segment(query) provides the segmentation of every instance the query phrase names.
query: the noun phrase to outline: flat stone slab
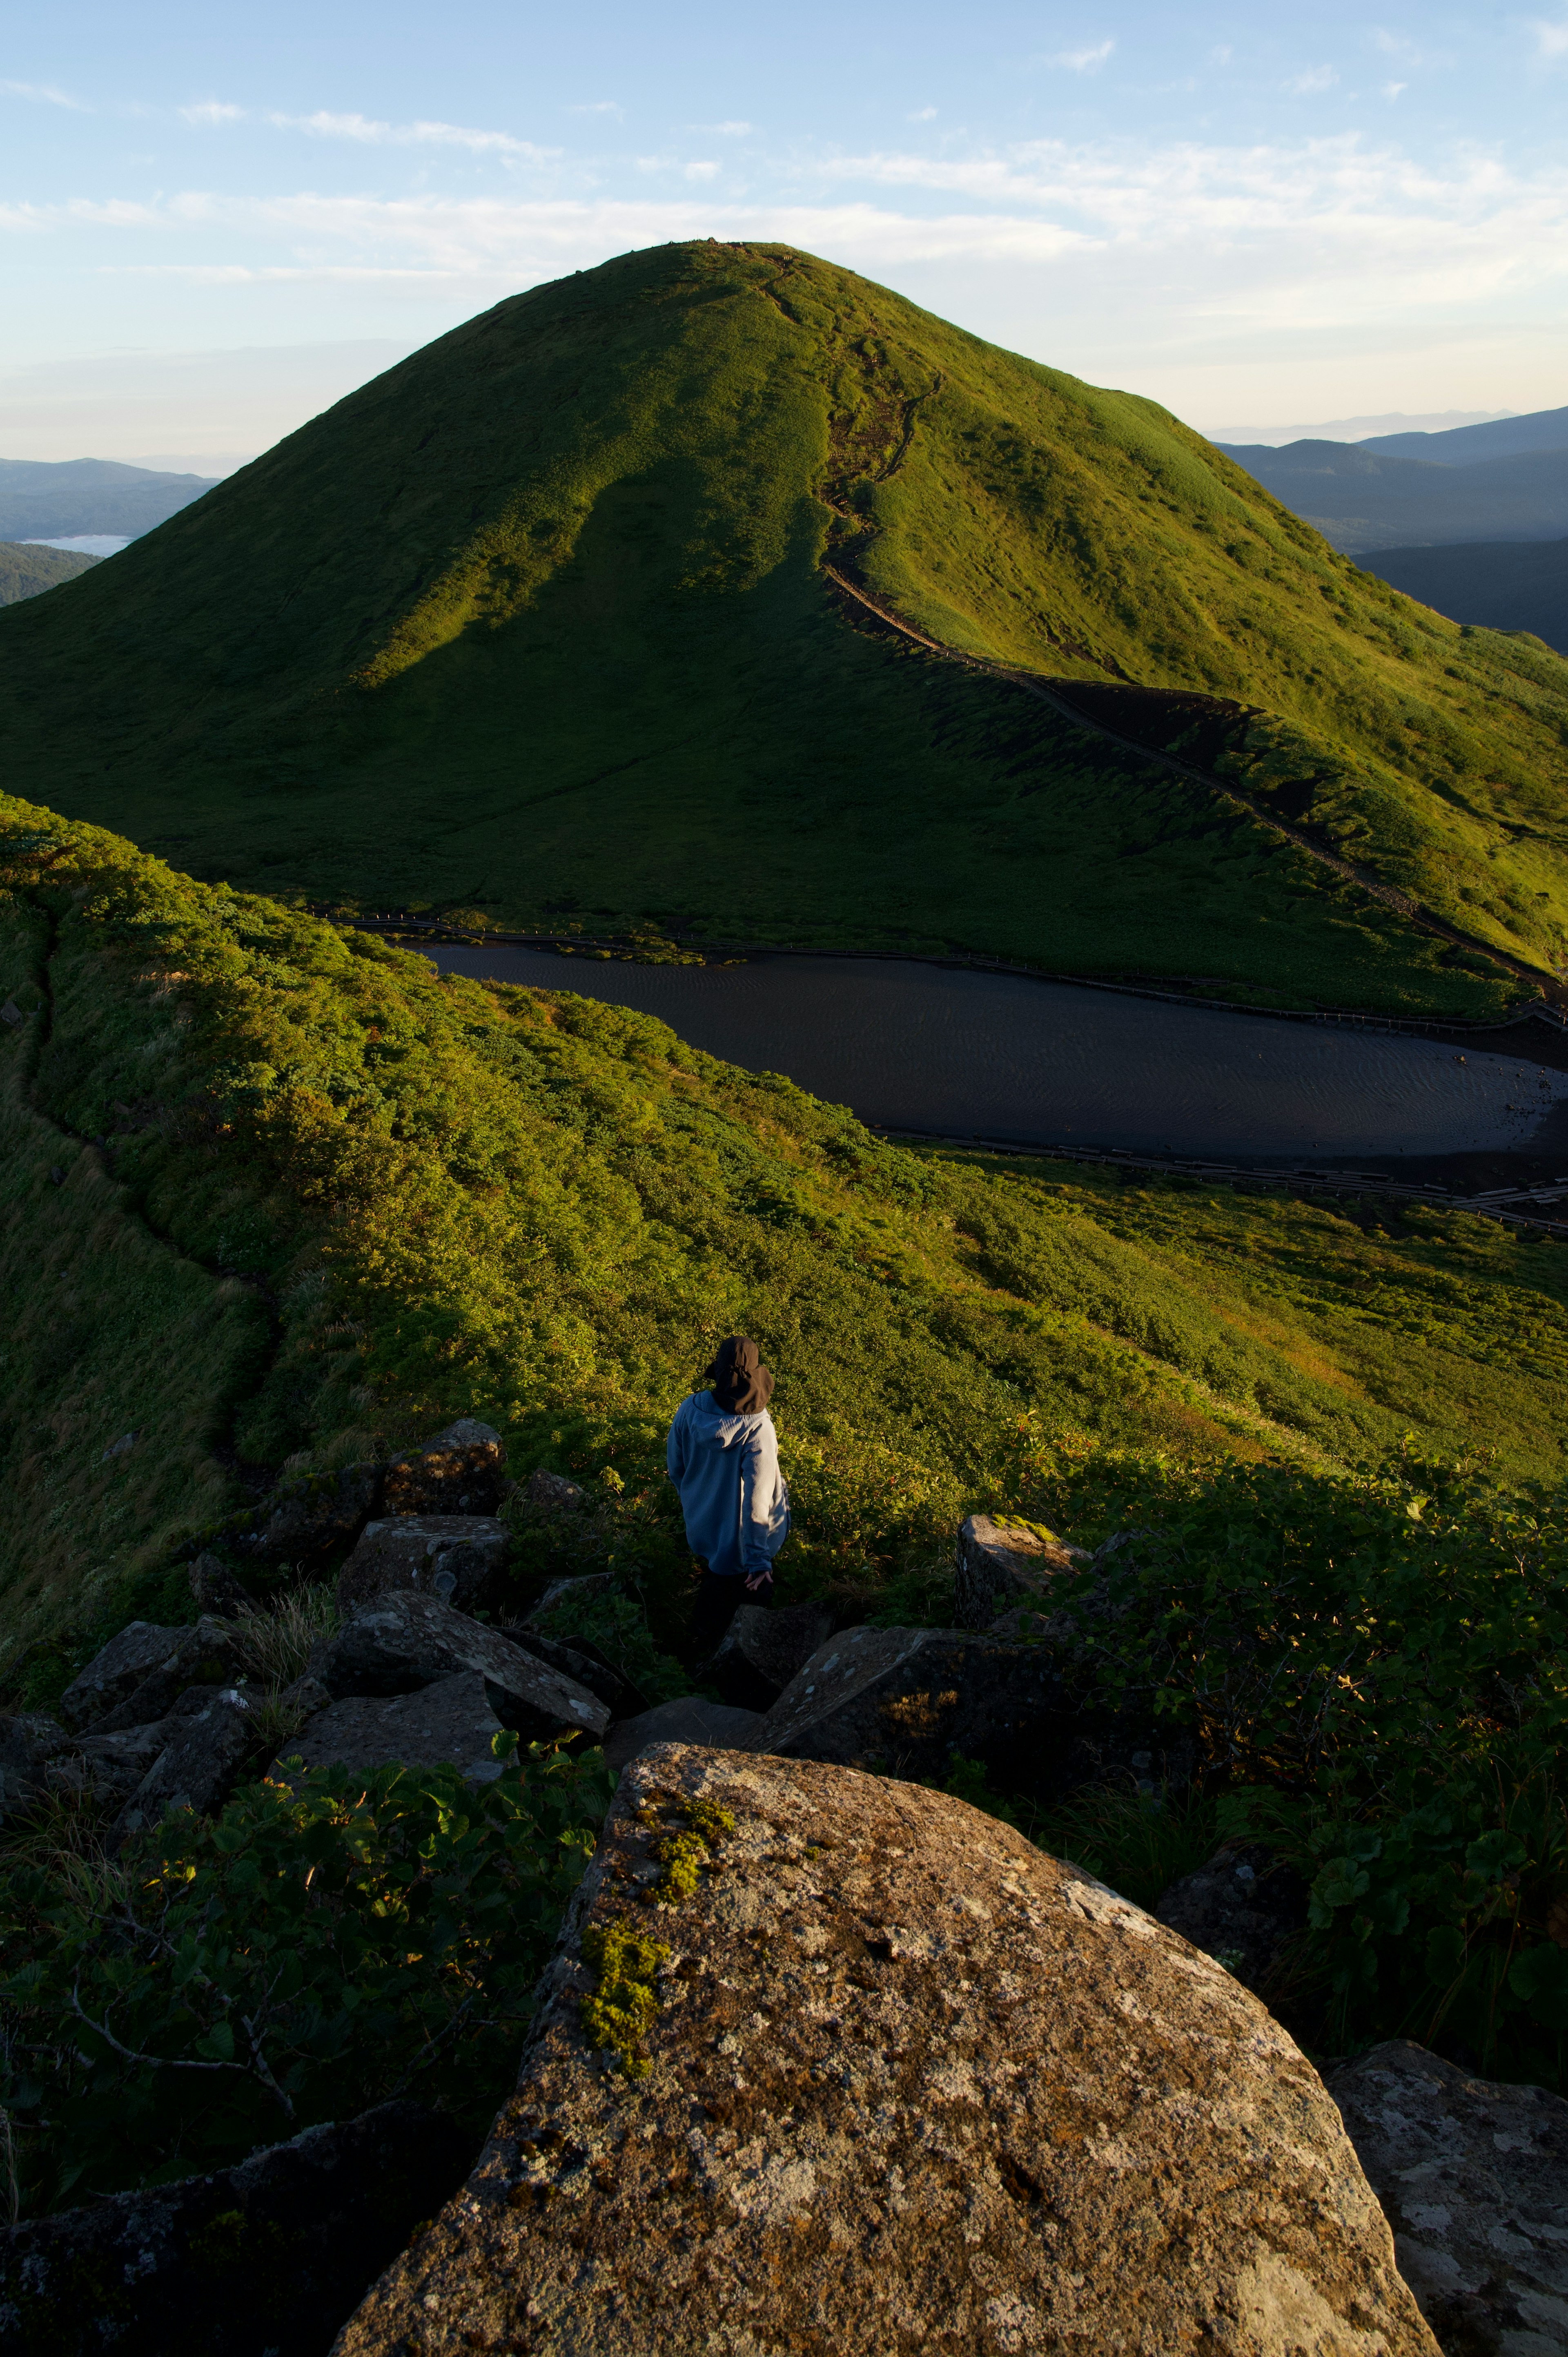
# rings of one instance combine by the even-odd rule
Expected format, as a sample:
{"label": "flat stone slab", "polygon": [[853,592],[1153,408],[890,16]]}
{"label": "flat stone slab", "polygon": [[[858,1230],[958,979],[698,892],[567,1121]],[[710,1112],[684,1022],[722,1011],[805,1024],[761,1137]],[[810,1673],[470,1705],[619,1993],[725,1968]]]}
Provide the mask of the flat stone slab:
{"label": "flat stone slab", "polygon": [[608,1765],[618,1770],[652,1744],[671,1742],[712,1748],[742,1749],[759,1723],[759,1713],[693,1695],[676,1698],[612,1725],[603,1747]]}
{"label": "flat stone slab", "polygon": [[365,1527],[339,1574],[335,1593],[339,1612],[347,1617],[364,1603],[390,1590],[405,1589],[433,1596],[465,1614],[491,1608],[499,1597],[511,1539],[505,1523],[494,1517],[455,1513],[406,1513],[371,1522]]}
{"label": "flat stone slab", "polygon": [[710,1674],[725,1701],[739,1707],[765,1712],[832,1633],[832,1614],[827,1608],[809,1602],[774,1609],[744,1604],[737,1609],[715,1652]]}
{"label": "flat stone slab", "polygon": [[1398,2264],[1444,2351],[1459,2357],[1559,2357],[1568,2350],[1568,2101],[1540,2088],[1483,2081],[1407,2040],[1388,2041],[1329,2074],[1328,2083],[1361,2163],[1393,2229]]}
{"label": "flat stone slab", "polygon": [[609,1712],[595,1695],[529,1654],[505,1636],[430,1597],[393,1588],[359,1608],[312,1663],[313,1671],[337,1699],[410,1694],[464,1670],[480,1673],[490,1687],[491,1707],[526,1740],[550,1740],[585,1734],[596,1742],[609,1724]]}
{"label": "flat stone slab", "polygon": [[467,1781],[477,1783],[495,1780],[503,1765],[490,1747],[503,1726],[487,1698],[486,1679],[477,1672],[460,1672],[413,1694],[390,1697],[356,1697],[335,1703],[316,1715],[286,1744],[268,1772],[273,1781],[287,1783],[296,1758],[306,1770],[338,1765],[364,1772],[395,1762],[414,1765],[451,1764],[458,1767]]}
{"label": "flat stone slab", "polygon": [[[457,2357],[471,2348],[548,2357],[1441,2357],[1395,2266],[1390,2232],[1318,2075],[1254,1996],[1154,1919],[950,1796],[815,1763],[660,1745],[630,1764],[547,1972],[520,2081],[467,2186],[372,2289],[337,2342],[338,2357]],[[592,1939],[624,1923],[664,1948],[632,2079],[590,2041],[583,2007],[599,1988]],[[729,1813],[690,1895],[665,1904],[654,1889],[696,1804]]]}
{"label": "flat stone slab", "polygon": [[960,1625],[978,1630],[986,1629],[999,1614],[1024,1602],[1044,1605],[1048,1611],[1051,1584],[1070,1578],[1093,1559],[1089,1553],[1041,1527],[1013,1518],[977,1514],[966,1518],[960,1527],[955,1557],[955,1608]]}

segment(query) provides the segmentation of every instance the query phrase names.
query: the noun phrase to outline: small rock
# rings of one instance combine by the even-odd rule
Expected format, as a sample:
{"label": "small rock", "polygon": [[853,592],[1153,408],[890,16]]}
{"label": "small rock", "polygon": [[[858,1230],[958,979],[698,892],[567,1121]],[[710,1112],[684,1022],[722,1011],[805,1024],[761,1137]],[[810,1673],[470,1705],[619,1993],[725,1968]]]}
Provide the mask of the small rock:
{"label": "small rock", "polygon": [[[982,2357],[1227,2352],[1229,2357],[1440,2357],[1396,2268],[1390,2233],[1318,2075],[1255,1997],[1138,1909],[954,1798],[824,1765],[661,1744],[629,1765],[546,1973],[519,2080],[469,2182],[371,2289],[338,2341],[337,2357],[486,2349],[549,2357],[759,2357],[776,2352]],[[599,1988],[588,1940],[628,1920],[663,1949],[632,2080],[590,2042],[583,2006]],[[688,1895],[634,1910],[628,1903],[665,1872],[668,1844],[697,1803],[731,1817]]]}
{"label": "small rock", "polygon": [[67,1687],[57,1706],[61,1723],[70,1731],[81,1731],[124,1701],[160,1665],[188,1633],[188,1630],[137,1621],[128,1624],[101,1650]]}
{"label": "small rock", "polygon": [[205,1614],[192,1626],[164,1632],[175,1641],[123,1702],[93,1721],[93,1732],[104,1734],[152,1723],[167,1716],[180,1695],[194,1685],[212,1686],[232,1683],[245,1674],[247,1665],[242,1630],[236,1621]]}
{"label": "small rock", "polygon": [[365,2287],[453,2189],[472,2157],[472,2139],[449,2117],[415,2103],[391,2102],[343,2123],[312,2126],[288,2143],[258,2151],[235,2168],[121,2194],[0,2232],[0,2348],[10,2357],[323,2357]]}
{"label": "small rock", "polygon": [[759,1724],[759,1713],[693,1695],[676,1698],[618,1722],[610,1729],[604,1745],[607,1762],[618,1770],[654,1743],[669,1743],[731,1749],[743,1749]]}
{"label": "small rock", "polygon": [[745,1604],[737,1609],[712,1660],[711,1677],[726,1705],[764,1713],[831,1634],[833,1615],[828,1609],[810,1602],[776,1609]]}
{"label": "small rock", "polygon": [[1274,1961],[1287,1943],[1306,1926],[1308,1893],[1304,1880],[1262,1844],[1238,1844],[1221,1850],[1202,1867],[1167,1888],[1156,1904],[1157,1919],[1218,1961],[1255,1991],[1262,1988]]}
{"label": "small rock", "polygon": [[607,1729],[610,1715],[597,1697],[531,1656],[496,1630],[486,1628],[435,1599],[409,1591],[392,1591],[360,1609],[324,1650],[318,1674],[338,1700],[352,1695],[409,1693],[464,1670],[477,1672],[489,1682],[492,1709],[525,1740],[549,1740],[585,1734],[596,1742]]}
{"label": "small rock", "polygon": [[382,1467],[360,1463],[334,1473],[307,1476],[280,1486],[247,1528],[235,1533],[231,1543],[241,1551],[270,1561],[309,1562],[350,1545],[368,1519],[377,1511],[381,1495]]}
{"label": "small rock", "polygon": [[276,1700],[281,1706],[304,1714],[306,1718],[332,1706],[334,1697],[324,1684],[307,1672],[279,1691]]}
{"label": "small rock", "polygon": [[1393,2230],[1398,2265],[1435,2336],[1451,2357],[1554,2357],[1568,2350],[1568,2101],[1541,2088],[1483,2081],[1408,2041],[1395,2040],[1329,2072],[1326,2082],[1358,2156]]}
{"label": "small rock", "polygon": [[254,1759],[258,1740],[251,1702],[237,1687],[214,1689],[199,1708],[174,1714],[165,1730],[166,1744],[109,1831],[108,1846],[115,1852],[129,1836],[156,1824],[166,1809],[188,1808],[206,1816],[219,1811]]}
{"label": "small rock", "polygon": [[819,1650],[763,1717],[749,1743],[757,1751],[864,1768],[913,1781],[945,1781],[956,1754],[981,1761],[995,1786],[1050,1804],[1082,1787],[1133,1779],[1185,1783],[1191,1771],[1192,1744],[1132,1708],[1117,1717],[1079,1711],[1064,1684],[1052,1649],[950,1630],[862,1628],[842,1631]]}
{"label": "small rock", "polygon": [[488,1701],[486,1681],[479,1674],[465,1670],[412,1694],[388,1697],[356,1697],[330,1704],[285,1743],[267,1773],[274,1781],[289,1783],[293,1763],[299,1759],[306,1770],[340,1765],[360,1773],[395,1762],[412,1765],[454,1764],[471,1783],[493,1781],[504,1766],[491,1747],[503,1727]]}
{"label": "small rock", "polygon": [[212,1553],[202,1553],[190,1564],[188,1577],[191,1593],[202,1613],[233,1620],[244,1612],[257,1610],[254,1598],[228,1566]]}
{"label": "small rock", "polygon": [[978,1631],[985,1630],[1000,1612],[1019,1603],[1036,1602],[1047,1594],[1053,1581],[1070,1577],[1092,1560],[1088,1552],[1024,1522],[979,1514],[967,1517],[959,1530],[955,1571],[955,1606],[960,1625]]}
{"label": "small rock", "polygon": [[121,1806],[130,1801],[166,1746],[166,1721],[103,1735],[89,1734],[70,1755],[51,1760],[46,1775],[49,1790],[80,1793],[91,1786]]}
{"label": "small rock", "polygon": [[338,1611],[346,1617],[364,1602],[389,1590],[407,1589],[431,1595],[464,1612],[492,1609],[503,1585],[510,1544],[508,1527],[497,1519],[473,1514],[410,1514],[368,1523],[339,1575],[336,1593]]}
{"label": "small rock", "polygon": [[530,1503],[547,1512],[576,1512],[585,1504],[585,1493],[582,1487],[565,1477],[540,1469],[532,1473],[527,1487],[527,1496]]}
{"label": "small rock", "polygon": [[506,1492],[505,1453],[499,1433],[483,1422],[463,1417],[413,1450],[393,1460],[385,1470],[384,1511],[391,1515],[494,1515]]}
{"label": "small rock", "polygon": [[524,1651],[555,1669],[562,1676],[585,1684],[605,1705],[612,1718],[627,1717],[648,1709],[647,1696],[589,1640],[575,1635],[559,1640],[546,1637],[524,1623],[503,1631]]}
{"label": "small rock", "polygon": [[592,1574],[563,1577],[554,1581],[547,1587],[537,1605],[526,1615],[524,1625],[532,1628],[542,1627],[560,1607],[569,1602],[585,1601],[613,1593],[613,1577],[607,1574]]}
{"label": "small rock", "polygon": [[76,1748],[65,1728],[47,1715],[0,1715],[0,1824],[25,1815],[49,1787],[49,1764]]}
{"label": "small rock", "polygon": [[[102,1450],[102,1460],[106,1461],[129,1453],[134,1449],[140,1436],[138,1431],[131,1431],[122,1436]],[[60,1175],[51,1170],[50,1178],[57,1184],[60,1183]]]}

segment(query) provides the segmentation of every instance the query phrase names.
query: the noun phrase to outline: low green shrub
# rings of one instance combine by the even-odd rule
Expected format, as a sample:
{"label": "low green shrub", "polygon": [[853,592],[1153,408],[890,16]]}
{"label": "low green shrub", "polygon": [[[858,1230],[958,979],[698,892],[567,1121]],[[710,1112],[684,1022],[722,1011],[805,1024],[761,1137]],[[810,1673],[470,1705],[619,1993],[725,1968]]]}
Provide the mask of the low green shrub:
{"label": "low green shrub", "polygon": [[400,2094],[450,2109],[479,2135],[510,2079],[534,1984],[607,1805],[613,1781],[598,1752],[578,1759],[499,1737],[502,1770],[491,1784],[470,1788],[453,1768],[310,1770],[289,1787],[263,1782],[240,1792],[214,1823],[176,1813],[111,1863],[87,1840],[67,1845],[38,1834],[14,1846],[0,1881],[0,2058],[28,2213],[234,2162],[254,2147]]}

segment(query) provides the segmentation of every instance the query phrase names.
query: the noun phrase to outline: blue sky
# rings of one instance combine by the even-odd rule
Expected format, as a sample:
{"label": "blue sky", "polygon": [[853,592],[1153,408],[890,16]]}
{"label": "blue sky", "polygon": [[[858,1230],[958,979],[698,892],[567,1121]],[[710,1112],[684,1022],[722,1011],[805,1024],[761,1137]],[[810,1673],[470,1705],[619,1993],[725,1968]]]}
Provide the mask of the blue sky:
{"label": "blue sky", "polygon": [[1149,393],[1202,426],[1557,406],[1568,401],[1567,11],[1563,7],[1189,6],[868,5],[560,7],[278,0],[267,7],[55,4],[11,13],[0,64],[0,456],[50,457],[256,449],[407,350],[512,291],[636,246],[703,234],[784,238],[847,263],[984,335],[1092,379]]}

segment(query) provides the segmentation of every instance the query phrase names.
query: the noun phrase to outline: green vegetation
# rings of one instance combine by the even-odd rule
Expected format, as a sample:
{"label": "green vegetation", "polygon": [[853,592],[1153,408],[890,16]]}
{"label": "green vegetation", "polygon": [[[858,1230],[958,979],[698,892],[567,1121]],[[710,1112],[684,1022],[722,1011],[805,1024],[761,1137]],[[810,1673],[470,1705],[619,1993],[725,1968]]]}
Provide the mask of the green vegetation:
{"label": "green vegetation", "polygon": [[11,605],[78,576],[102,561],[86,553],[0,540],[0,607]]}
{"label": "green vegetation", "polygon": [[1122,1185],[1115,1175],[892,1148],[777,1076],[747,1074],[696,1053],[654,1020],[569,996],[479,986],[369,937],[176,874],[115,838],[13,802],[0,805],[0,973],[26,1019],[0,1030],[6,1400],[0,1437],[0,1621],[8,1674],[43,1700],[86,1646],[131,1616],[179,1619],[193,1611],[177,1552],[244,1499],[243,1467],[318,1469],[404,1442],[466,1411],[503,1429],[517,1469],[545,1462],[590,1479],[596,1502],[585,1563],[557,1563],[541,1529],[519,1529],[530,1574],[609,1564],[644,1594],[665,1648],[684,1613],[685,1557],[660,1468],[666,1421],[726,1329],[756,1331],[774,1366],[799,1525],[789,1582],[858,1610],[900,1609],[929,1591],[960,1512],[1019,1501],[1021,1470],[1039,1446],[1159,1449],[1189,1465],[1275,1455],[1317,1466],[1386,1458],[1410,1432],[1426,1454],[1486,1456],[1506,1478],[1561,1479],[1563,1425],[1541,1402],[1561,1394],[1568,1340],[1562,1254],[1552,1243],[1442,1211],[1369,1222],[1292,1200]]}
{"label": "green vegetation", "polygon": [[1519,985],[1438,943],[1235,802],[1097,739],[1006,683],[891,638],[823,575],[824,560],[943,645],[1026,673],[1227,699],[1224,707],[1113,697],[1113,720],[1213,770],[1461,927],[1544,968],[1563,954],[1568,899],[1563,827],[1568,669],[1537,642],[1451,625],[1357,569],[1208,445],[1155,406],[995,350],[848,273],[785,248],[703,243],[639,253],[503,303],[365,388],[82,581],[0,619],[0,745],[12,787],[121,830],[207,877],[369,908],[460,904],[507,924],[1000,952],[1063,971],[1187,976],[1289,1000],[1487,1014]]}
{"label": "green vegetation", "polygon": [[610,1798],[611,1781],[597,1752],[575,1762],[535,1747],[481,1788],[466,1786],[456,1768],[307,1772],[293,1786],[258,1783],[241,1792],[213,1824],[178,1814],[108,1863],[91,1837],[63,1842],[58,1824],[12,1842],[0,1884],[1,2004],[5,2031],[0,2097],[17,2136],[26,2209],[32,2213],[131,2186],[234,2165],[254,2147],[402,2093],[441,2104],[480,2136],[510,2077],[534,1986]]}

